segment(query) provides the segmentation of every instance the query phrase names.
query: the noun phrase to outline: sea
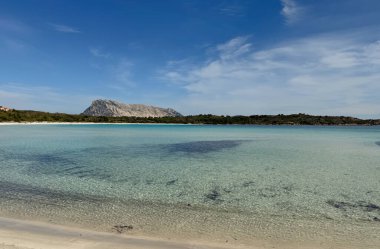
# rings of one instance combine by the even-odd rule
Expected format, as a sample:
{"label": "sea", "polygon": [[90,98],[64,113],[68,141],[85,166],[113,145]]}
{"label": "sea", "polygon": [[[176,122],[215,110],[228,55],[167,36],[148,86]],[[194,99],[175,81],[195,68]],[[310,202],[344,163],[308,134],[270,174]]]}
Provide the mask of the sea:
{"label": "sea", "polygon": [[303,245],[313,248],[380,248],[380,126],[298,126],[202,125],[130,124],[46,124],[42,125],[0,125],[0,216],[39,221],[121,234],[190,241],[209,241],[234,245],[259,246],[270,248],[279,248],[283,245]]}

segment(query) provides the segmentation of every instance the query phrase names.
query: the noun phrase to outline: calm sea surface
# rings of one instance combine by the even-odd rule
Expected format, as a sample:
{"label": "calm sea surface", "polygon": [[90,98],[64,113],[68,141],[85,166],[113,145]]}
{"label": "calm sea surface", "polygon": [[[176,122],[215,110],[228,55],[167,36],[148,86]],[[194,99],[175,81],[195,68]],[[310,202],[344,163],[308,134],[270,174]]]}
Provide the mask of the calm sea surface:
{"label": "calm sea surface", "polygon": [[107,231],[115,231],[114,225],[133,226],[121,228],[122,233],[186,239],[213,240],[219,242],[252,245],[276,244],[297,242],[324,245],[334,244],[336,248],[345,248],[349,245],[355,248],[380,248],[380,127],[312,127],[153,125],[92,125],[22,125],[0,126],[0,215],[4,216],[34,219]]}

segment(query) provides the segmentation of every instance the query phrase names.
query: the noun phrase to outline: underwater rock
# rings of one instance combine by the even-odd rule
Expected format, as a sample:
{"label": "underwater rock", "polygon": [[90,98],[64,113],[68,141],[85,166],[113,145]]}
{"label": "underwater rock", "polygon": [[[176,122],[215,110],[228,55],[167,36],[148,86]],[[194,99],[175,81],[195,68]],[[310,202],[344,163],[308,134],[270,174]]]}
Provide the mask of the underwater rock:
{"label": "underwater rock", "polygon": [[377,145],[380,146],[380,141],[378,141],[374,143]]}
{"label": "underwater rock", "polygon": [[353,207],[353,204],[352,204],[345,202],[340,201],[328,200],[326,203],[338,209],[346,210],[347,207]]}
{"label": "underwater rock", "polygon": [[206,198],[215,202],[221,202],[224,201],[220,199],[221,195],[219,191],[217,189],[213,189],[211,192],[205,195]]}
{"label": "underwater rock", "polygon": [[244,187],[248,187],[255,184],[255,182],[253,181],[249,181],[245,182],[241,185]]}
{"label": "underwater rock", "polygon": [[175,180],[168,181],[166,184],[166,186],[174,185],[178,180],[179,179],[173,179]]}
{"label": "underwater rock", "polygon": [[366,211],[370,212],[380,210],[380,206],[376,205],[372,203],[358,202],[358,206],[365,209]]}
{"label": "underwater rock", "polygon": [[369,212],[380,211],[380,206],[377,205],[372,203],[368,203],[363,201],[359,201],[355,203],[352,203],[340,201],[328,200],[326,203],[338,209],[340,209],[346,211],[351,208],[352,209],[360,209],[366,212]]}

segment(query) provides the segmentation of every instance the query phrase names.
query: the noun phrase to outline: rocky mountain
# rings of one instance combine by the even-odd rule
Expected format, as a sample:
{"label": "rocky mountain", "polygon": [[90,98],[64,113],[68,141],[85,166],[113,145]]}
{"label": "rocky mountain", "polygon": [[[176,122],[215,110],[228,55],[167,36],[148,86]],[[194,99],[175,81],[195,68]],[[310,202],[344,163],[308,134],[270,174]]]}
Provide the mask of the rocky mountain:
{"label": "rocky mountain", "polygon": [[168,116],[173,117],[182,116],[181,114],[173,109],[169,108],[163,108],[140,104],[126,104],[111,100],[104,100],[98,99],[100,100],[94,100],[90,106],[82,113],[82,115],[93,116],[98,116],[119,117],[124,116],[147,117],[163,117]]}

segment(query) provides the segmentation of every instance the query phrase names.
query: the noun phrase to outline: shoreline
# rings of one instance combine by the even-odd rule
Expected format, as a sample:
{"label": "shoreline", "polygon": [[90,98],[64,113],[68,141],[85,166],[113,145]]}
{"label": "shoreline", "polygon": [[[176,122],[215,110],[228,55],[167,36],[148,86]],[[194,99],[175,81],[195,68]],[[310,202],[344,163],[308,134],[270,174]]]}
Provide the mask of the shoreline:
{"label": "shoreline", "polygon": [[[106,249],[110,248],[117,249],[127,248],[136,249],[210,249],[225,249],[229,248],[240,249],[247,249],[248,247],[225,245],[221,245],[217,244],[192,241],[185,242],[166,239],[161,239],[138,236],[131,236],[123,234],[116,234],[104,232],[100,232],[65,226],[34,221],[28,221],[11,218],[0,217],[0,249],[62,249],[66,248],[77,249],[93,248],[100,249]],[[261,249],[261,247],[253,247],[256,249]]]}
{"label": "shoreline", "polygon": [[0,126],[22,125],[203,125],[201,124],[194,124],[174,123],[107,123],[87,122],[48,122],[42,121],[44,122],[0,122]]}
{"label": "shoreline", "polygon": [[290,127],[361,127],[359,126],[366,127],[376,127],[380,125],[356,124],[332,125],[313,125],[291,124],[204,124],[198,123],[200,124],[188,123],[129,123],[117,122],[113,123],[109,122],[106,123],[102,122],[55,122],[43,121],[41,122],[0,122],[0,126],[10,126],[15,125],[13,126],[24,125],[166,125],[170,126],[174,125],[193,126],[254,126],[277,127],[285,126]]}
{"label": "shoreline", "polygon": [[73,226],[49,223],[47,222],[16,218],[9,218],[0,216],[0,249],[103,249],[169,249],[266,249],[270,248],[283,249],[325,249],[329,248],[346,249],[354,249],[359,248],[354,245],[345,245],[338,243],[328,243],[321,241],[318,243],[310,241],[288,241],[284,243],[277,243],[273,241],[262,241],[254,240],[249,245],[235,244],[217,242],[193,239],[194,240],[179,240],[168,238],[152,237],[137,235],[132,235],[107,232],[102,232]]}

